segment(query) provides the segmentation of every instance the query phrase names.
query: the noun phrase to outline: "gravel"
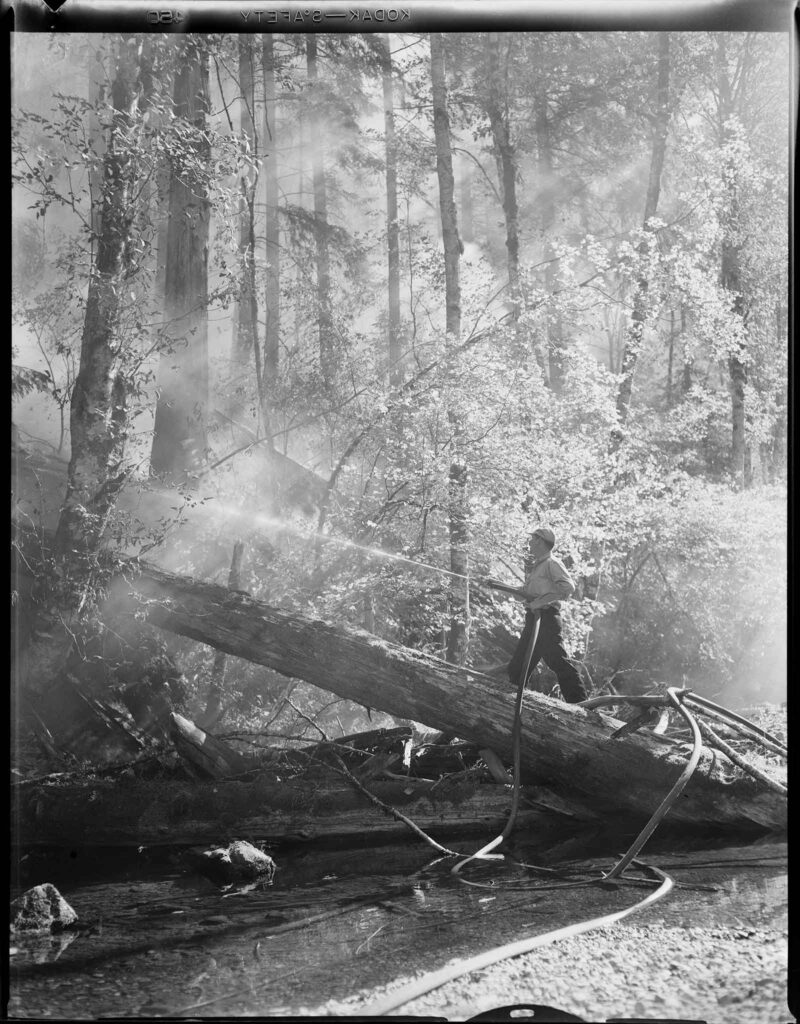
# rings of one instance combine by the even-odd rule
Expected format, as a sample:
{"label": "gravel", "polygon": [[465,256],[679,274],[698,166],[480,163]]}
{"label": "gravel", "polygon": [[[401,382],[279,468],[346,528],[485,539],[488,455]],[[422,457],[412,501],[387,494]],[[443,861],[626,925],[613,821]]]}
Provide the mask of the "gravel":
{"label": "gravel", "polygon": [[[702,1021],[712,1024],[787,1024],[795,1020],[787,1006],[787,935],[785,931],[743,928],[670,927],[663,924],[627,925],[619,924],[567,939],[452,981],[396,1009],[389,1016],[436,1016],[458,1021],[499,1007],[530,1003],[567,1011],[589,1022],[603,1022],[616,1017]],[[368,1013],[369,1004],[410,982],[410,978],[400,978],[382,988],[356,994],[345,1002],[331,1003],[307,1011],[309,1015],[347,1016]]]}

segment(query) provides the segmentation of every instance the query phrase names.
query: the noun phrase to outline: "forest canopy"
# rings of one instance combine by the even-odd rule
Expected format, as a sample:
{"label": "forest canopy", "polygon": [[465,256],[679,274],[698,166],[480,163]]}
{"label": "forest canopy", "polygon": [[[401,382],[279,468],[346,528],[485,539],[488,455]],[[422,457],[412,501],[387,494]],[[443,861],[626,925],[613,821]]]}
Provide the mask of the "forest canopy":
{"label": "forest canopy", "polygon": [[[480,586],[486,576],[518,583],[531,530],[547,523],[578,589],[562,611],[569,650],[594,690],[686,684],[728,703],[783,699],[785,683],[789,45],[780,32],[618,32],[355,34],[13,36],[13,369],[16,521],[54,536],[55,562],[78,619],[91,613],[99,553],[143,555],[168,569],[225,583],[275,605],[360,629],[451,662],[475,667],[507,659],[521,621],[519,606]],[[213,650],[183,647],[186,706],[229,722],[268,722],[286,682],[242,662],[222,680]]]}

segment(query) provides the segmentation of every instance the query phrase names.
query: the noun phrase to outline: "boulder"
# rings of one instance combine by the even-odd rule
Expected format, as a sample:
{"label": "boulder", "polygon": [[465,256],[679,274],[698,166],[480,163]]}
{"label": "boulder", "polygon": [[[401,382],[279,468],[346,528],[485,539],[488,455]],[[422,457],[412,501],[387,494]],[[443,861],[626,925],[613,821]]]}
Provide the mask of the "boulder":
{"label": "boulder", "polygon": [[10,910],[10,927],[12,932],[30,932],[59,930],[73,925],[79,917],[53,884],[46,883],[33,887],[11,902]]}
{"label": "boulder", "polygon": [[271,882],[276,866],[272,858],[249,842],[236,840],[224,848],[215,848],[197,853],[192,851],[188,855],[189,862],[201,872],[215,879],[227,882],[261,880]]}

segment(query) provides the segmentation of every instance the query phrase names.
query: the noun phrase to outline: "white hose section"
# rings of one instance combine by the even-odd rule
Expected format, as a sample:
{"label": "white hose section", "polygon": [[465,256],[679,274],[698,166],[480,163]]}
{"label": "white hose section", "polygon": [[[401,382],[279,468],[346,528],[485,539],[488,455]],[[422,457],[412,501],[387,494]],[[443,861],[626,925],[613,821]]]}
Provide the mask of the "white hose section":
{"label": "white hose section", "polygon": [[490,842],[476,852],[458,862],[451,870],[450,874],[458,874],[462,867],[473,860],[480,859],[504,860],[506,855],[500,854],[493,854],[489,852],[504,841],[504,835],[499,835]]}
{"label": "white hose section", "polygon": [[[674,884],[671,878],[657,868],[649,867],[650,871],[662,879],[662,883],[657,890],[627,909],[562,928],[552,932],[497,947],[475,957],[459,961],[409,984],[394,994],[372,1004],[358,1012],[358,1016],[380,1016],[465,974],[491,965],[501,960],[523,954],[549,943],[614,923],[647,906],[669,893]],[[667,691],[667,698],[686,719],[693,732],[693,751],[679,778],[624,856],[604,878],[610,880],[620,876],[628,865],[635,860],[637,854],[668,811],[691,777],[698,763],[702,747],[702,738],[694,719],[680,701],[685,692],[671,686]],[[501,834],[474,854],[459,862],[450,872],[456,875],[465,864],[477,859],[501,859],[502,855],[493,854],[489,852],[503,841],[513,825],[513,812],[508,825]],[[516,710],[517,726],[521,710],[521,697],[525,678],[523,674],[518,693],[518,704]],[[537,629],[528,653],[528,662],[538,633]],[[515,784],[518,785],[518,766],[516,765]]]}
{"label": "white hose section", "polygon": [[665,816],[690,779],[699,761],[702,749],[702,737],[694,718],[684,707],[675,688],[671,687],[667,690],[668,698],[687,721],[693,733],[693,748],[690,758],[678,779],[626,853],[605,877],[611,879],[618,877],[634,859]]}
{"label": "white hose section", "polygon": [[613,924],[657,901],[670,892],[674,885],[673,879],[657,868],[649,868],[663,879],[659,888],[634,905],[623,910],[564,927],[551,932],[521,940],[488,950],[474,957],[460,960],[446,967],[417,979],[395,992],[356,1012],[358,1016],[381,1016],[467,973],[487,967],[502,960],[524,954],[553,942],[581,934],[593,929]]}

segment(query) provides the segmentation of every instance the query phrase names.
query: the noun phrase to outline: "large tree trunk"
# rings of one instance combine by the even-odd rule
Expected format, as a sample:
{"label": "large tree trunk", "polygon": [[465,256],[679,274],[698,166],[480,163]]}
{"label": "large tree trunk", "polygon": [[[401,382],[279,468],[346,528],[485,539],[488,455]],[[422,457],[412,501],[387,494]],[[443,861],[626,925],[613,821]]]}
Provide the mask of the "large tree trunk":
{"label": "large tree trunk", "polygon": [[266,258],[267,262],[265,302],[266,326],[264,349],[264,377],[263,386],[266,405],[270,406],[270,396],[279,368],[280,333],[281,329],[279,199],[278,172],[277,112],[274,37],[269,33],[264,36],[262,47],[262,61],[264,97],[264,162],[266,217]]}
{"label": "large tree trunk", "polygon": [[460,235],[464,244],[475,242],[473,184],[474,166],[471,160],[462,154],[459,164],[459,207],[461,219],[461,228]]}
{"label": "large tree trunk", "polygon": [[[638,247],[640,257],[644,259],[657,241],[649,222],[657,213],[670,117],[670,33],[664,32],[659,35],[656,96],[650,165],[642,229],[648,234]],[[614,447],[621,442],[630,409],[635,371],[643,342],[645,326],[650,312],[649,279],[643,272],[637,282],[631,315],[631,321],[626,335],[622,359],[621,376],[616,403],[618,422],[613,438]]]}
{"label": "large tree trunk", "polygon": [[487,53],[488,85],[486,108],[490,123],[495,150],[501,171],[501,191],[506,231],[507,266],[509,290],[514,326],[518,327],[520,308],[519,281],[519,242],[518,209],[516,190],[516,158],[510,130],[507,99],[504,95],[504,84],[506,77],[500,63],[500,35],[496,32],[489,32],[486,43]]}
{"label": "large tree trunk", "polygon": [[[555,225],[556,209],[554,197],[556,193],[550,113],[545,75],[543,71],[537,75],[537,84],[534,97],[535,129],[538,163],[542,179],[538,204],[540,211],[543,244],[542,257],[545,262],[545,290],[552,297],[557,287],[559,262],[556,256],[552,235]],[[556,310],[548,316],[546,324],[546,355],[549,383],[552,390],[559,395],[563,390],[566,355],[566,340],[560,313]],[[534,51],[538,63],[543,65],[543,48],[546,44],[540,39],[534,39]]]}
{"label": "large tree trunk", "polygon": [[[322,839],[362,841],[365,836],[393,840],[413,836],[407,825],[384,812],[347,781],[275,779],[264,772],[244,779],[197,782],[102,780],[90,784],[13,787],[12,800],[14,826],[11,841],[22,844],[131,847],[219,842],[222,834],[245,835],[274,842],[292,842]],[[498,784],[438,783],[420,779],[368,781],[368,791],[436,838],[469,833],[494,834],[504,826],[510,810],[509,788]],[[520,828],[540,827],[560,820],[548,811],[549,795],[532,789],[523,799],[517,820]]]}
{"label": "large tree trunk", "polygon": [[[746,405],[745,396],[747,381],[747,303],[743,290],[741,275],[741,252],[742,244],[737,172],[733,159],[729,158],[728,173],[728,208],[721,249],[720,284],[731,295],[733,311],[741,323],[741,330],[734,342],[728,358],[729,383],[731,399],[731,429],[730,470],[736,484],[740,487],[750,486],[749,453],[746,443]],[[730,141],[731,131],[728,121],[734,112],[733,90],[728,69],[725,35],[719,32],[716,41],[716,57],[719,144],[722,149]]]}
{"label": "large tree trunk", "polygon": [[87,121],[91,148],[97,159],[89,168],[88,177],[91,208],[92,249],[94,253],[96,241],[100,236],[102,224],[103,184],[103,165],[102,160],[106,151],[106,140],[99,121],[98,112],[106,100],[107,74],[104,64],[104,55],[102,49],[98,49],[90,58],[88,73],[89,82],[88,89],[89,104]]}
{"label": "large tree trunk", "polygon": [[[237,367],[245,380],[251,369],[255,342],[255,320],[253,316],[253,302],[255,298],[253,234],[255,170],[245,163],[240,175],[241,206],[239,224],[240,284],[236,310],[234,358]],[[248,36],[242,34],[238,37],[239,101],[239,117],[241,144],[249,159],[255,158],[255,134],[253,100],[254,93],[253,84],[252,39]]]}
{"label": "large tree trunk", "polygon": [[309,34],[306,39],[307,77],[312,93],[312,164],[317,293],[317,314],[319,338],[320,366],[323,381],[330,384],[335,374],[335,352],[331,298],[330,259],[328,235],[327,191],[324,162],[325,148],[325,124],[318,84],[318,51],[316,34]]}
{"label": "large tree trunk", "polygon": [[125,477],[123,462],[128,425],[128,383],[125,378],[118,333],[124,295],[130,290],[129,276],[134,272],[137,256],[133,244],[135,212],[133,199],[138,169],[136,142],[131,140],[131,120],[136,118],[139,95],[139,66],[136,50],[127,36],[120,36],[116,46],[114,79],[111,88],[111,101],[115,112],[103,164],[104,185],[101,208],[101,229],[89,282],[81,346],[80,365],[72,395],[70,411],[71,451],[67,490],[58,523],[57,546],[61,552],[93,549],[103,532],[107,517]]}
{"label": "large tree trunk", "polygon": [[[746,418],[746,404],[745,395],[747,382],[746,347],[743,340],[737,342],[734,350],[728,357],[729,384],[731,399],[731,428],[730,471],[738,487],[748,487],[752,481],[747,470]],[[740,289],[739,260],[738,247],[725,241],[723,245],[721,268],[721,282],[724,288],[734,294],[733,304],[735,312],[744,319],[743,303]]]}
{"label": "large tree trunk", "polygon": [[156,411],[151,458],[152,473],[179,481],[186,473],[202,464],[206,450],[206,426],[209,384],[208,369],[208,321],[207,317],[209,204],[203,170],[210,159],[210,149],[205,132],[208,109],[208,78],[207,55],[203,45],[187,39],[179,51],[180,65],[176,70],[173,95],[175,116],[185,121],[189,132],[184,156],[173,161],[169,186],[169,220],[166,240],[164,317],[169,348],[162,353],[159,369],[159,397]]}
{"label": "large tree trunk", "polygon": [[[255,255],[256,246],[255,207],[258,183],[258,139],[255,127],[255,100],[253,54],[253,43],[251,37],[241,34],[238,40],[239,104],[240,140],[245,157],[239,177],[241,200],[239,219],[239,280],[234,327],[233,364],[238,383],[232,407],[235,417],[244,419],[255,418],[257,436],[261,436],[261,426],[269,436],[269,418],[266,411],[265,382],[258,336],[258,310]],[[254,389],[256,402],[250,405]],[[253,372],[255,377],[255,389],[252,388]]]}
{"label": "large tree trunk", "polygon": [[[485,676],[412,653],[389,642],[276,609],[219,585],[183,578],[146,566],[139,577],[119,588],[132,590],[150,623],[315,685],[350,700],[457,735],[511,759],[514,695]],[[599,812],[646,819],[679,776],[686,759],[685,751],[674,752],[673,745],[639,734],[611,741],[614,723],[599,715],[532,692],[525,696],[522,719],[522,763],[529,777],[565,796],[589,803]],[[704,754],[688,788],[670,813],[671,820],[736,827],[784,828],[786,821],[785,800],[747,777],[728,782],[712,756]],[[119,592],[110,598],[116,604],[123,596]]]}
{"label": "large tree trunk", "polygon": [[385,34],[380,40],[383,49],[382,58],[382,75],[384,114],[387,213],[388,333],[389,382],[394,387],[402,382],[402,357],[400,335],[400,272],[399,229],[397,190],[397,161],[393,90],[393,76],[391,52],[391,36]]}
{"label": "large tree trunk", "polygon": [[[156,172],[153,187],[157,224],[155,236],[155,268],[153,282],[152,306],[160,315],[154,327],[154,341],[158,341],[157,331],[168,328],[166,276],[167,276],[170,216],[171,184],[172,174],[169,159],[160,160]],[[174,97],[174,68],[164,68],[161,73],[162,88]],[[164,110],[163,122],[166,123],[170,111]]]}
{"label": "large tree trunk", "polygon": [[[445,268],[446,330],[448,345],[453,348],[458,345],[461,329],[461,303],[459,273],[459,260],[462,247],[458,233],[446,84],[444,46],[441,34],[433,32],[430,37],[434,132],[437,158],[437,173]],[[448,418],[452,433],[452,449],[448,483],[448,518],[451,579],[450,594],[451,616],[447,644],[448,661],[459,664],[465,660],[469,644],[470,616],[468,583],[469,561],[468,549],[469,537],[468,470],[463,442],[464,428],[460,415],[449,407]]]}

